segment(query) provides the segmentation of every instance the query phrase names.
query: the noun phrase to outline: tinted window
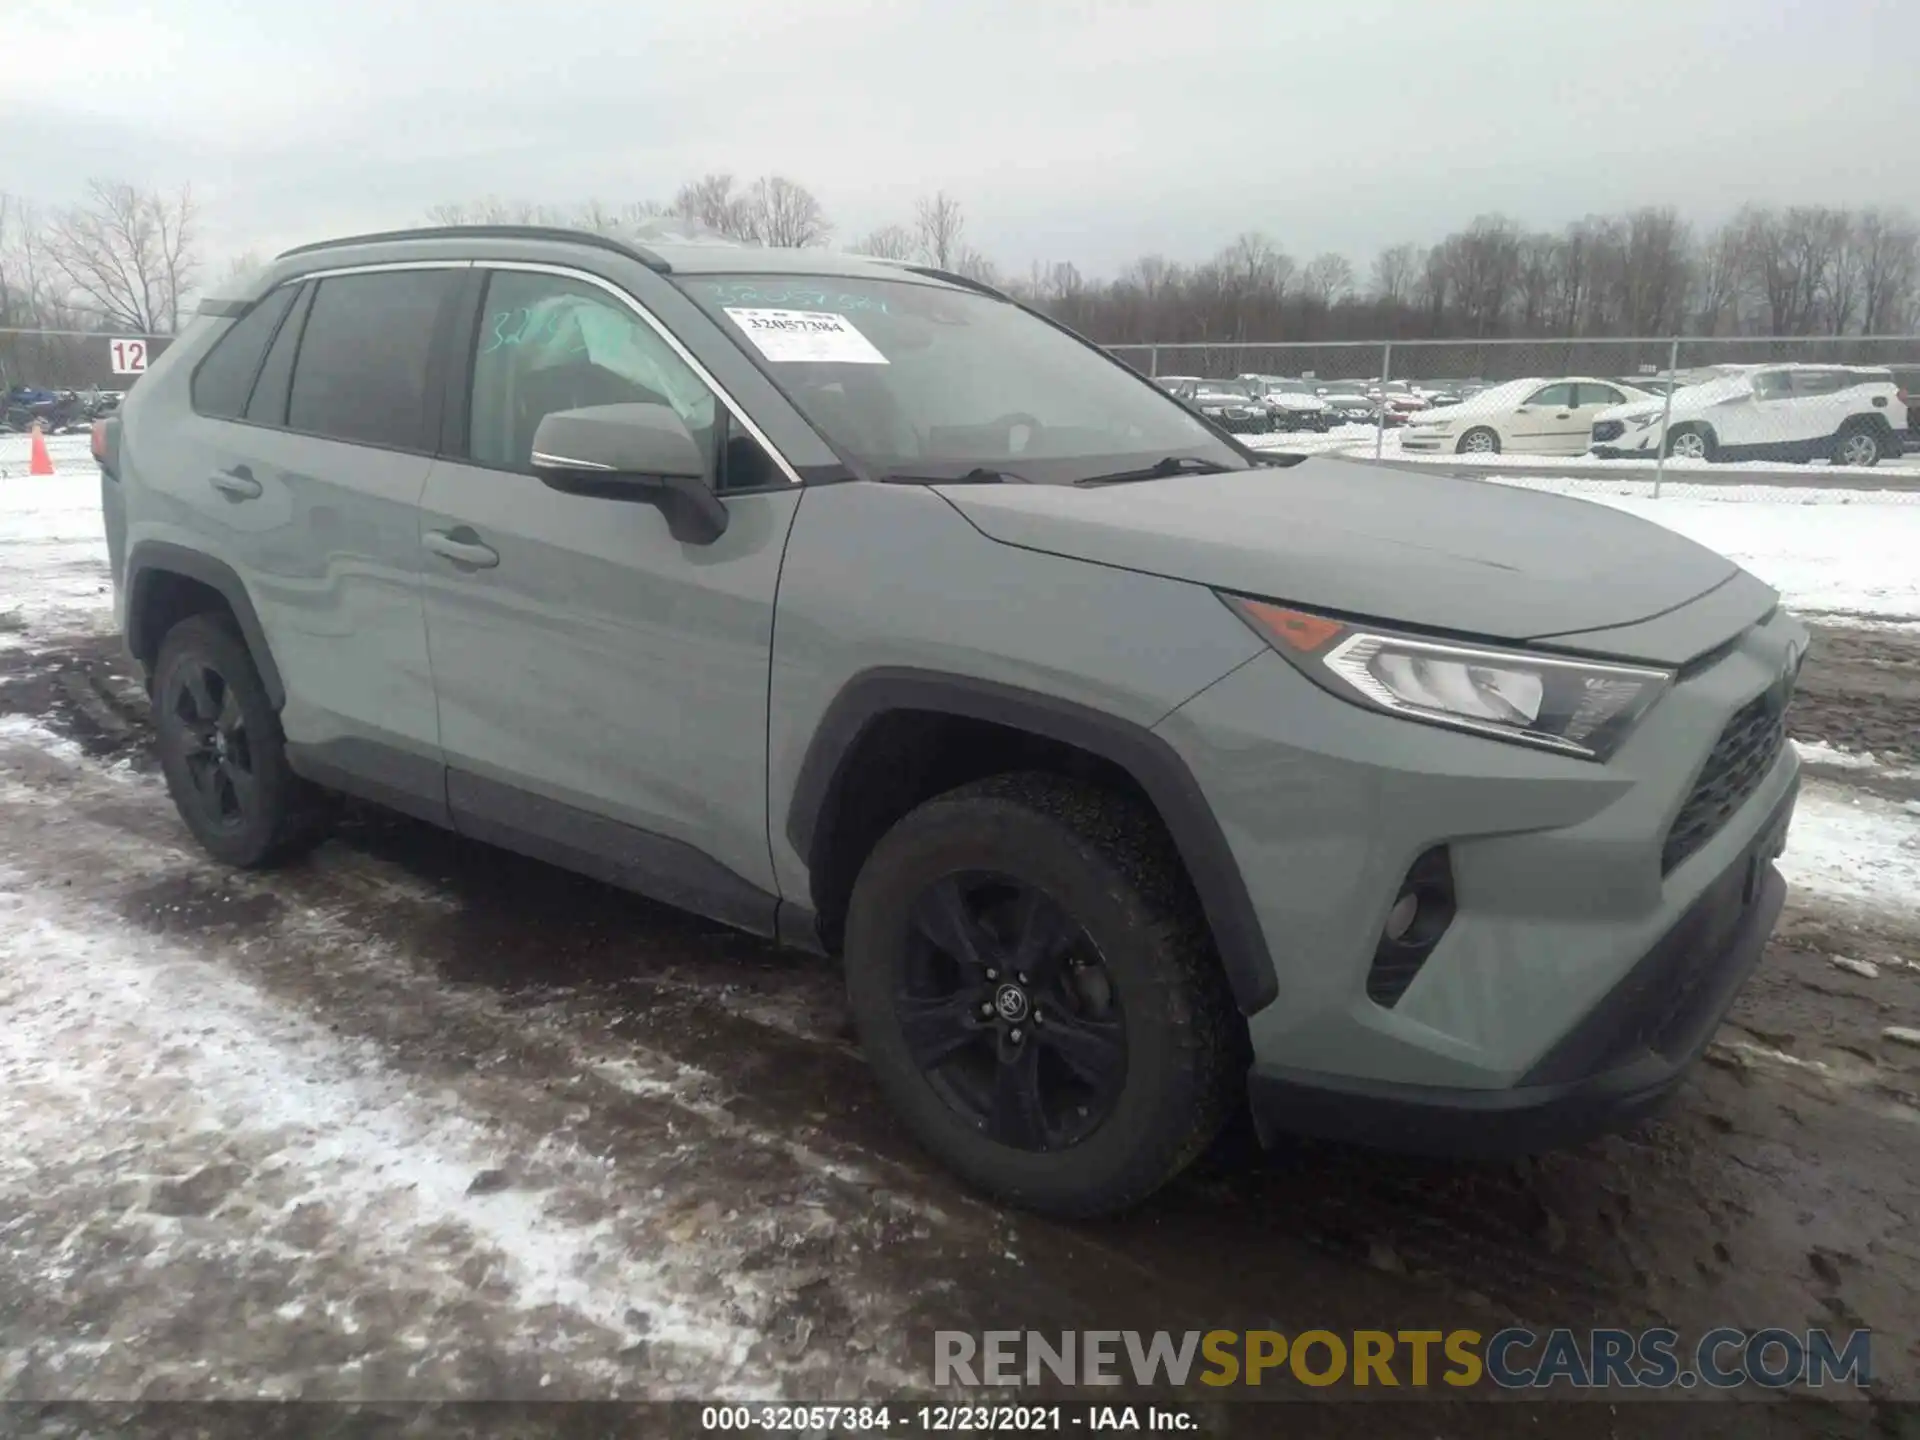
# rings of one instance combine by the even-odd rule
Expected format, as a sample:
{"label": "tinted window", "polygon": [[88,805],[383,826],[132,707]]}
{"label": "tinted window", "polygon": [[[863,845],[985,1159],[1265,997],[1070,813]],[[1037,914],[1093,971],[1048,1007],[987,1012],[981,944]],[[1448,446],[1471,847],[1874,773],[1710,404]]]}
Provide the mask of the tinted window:
{"label": "tinted window", "polygon": [[312,301],[314,286],[288,288],[298,289],[301,297],[277,334],[256,382],[246,410],[246,418],[251,422],[282,427],[286,421],[289,387],[294,360],[306,313]]}
{"label": "tinted window", "polygon": [[1578,386],[1578,402],[1581,406],[1612,405],[1624,403],[1625,397],[1623,393],[1611,386],[1588,383]]}
{"label": "tinted window", "polygon": [[354,442],[406,449],[425,448],[427,374],[436,320],[443,300],[460,272],[451,270],[417,270],[345,276],[321,281],[309,310],[295,365],[287,422],[295,430]]}
{"label": "tinted window", "polygon": [[194,410],[203,415],[222,418],[239,418],[244,413],[262,360],[299,288],[289,284],[270,293],[230,327],[196,369],[191,380],[191,400]]}
{"label": "tinted window", "polygon": [[1547,386],[1535,392],[1522,403],[1527,405],[1545,407],[1570,407],[1574,404],[1573,394],[1575,386],[1563,383]]}
{"label": "tinted window", "polygon": [[724,443],[724,429],[715,423],[722,412],[712,391],[652,328],[616,296],[588,283],[549,275],[502,271],[491,275],[476,343],[469,425],[469,454],[475,462],[503,469],[528,470],[535,430],[543,416],[556,411],[620,403],[653,403],[671,407],[711,458]]}

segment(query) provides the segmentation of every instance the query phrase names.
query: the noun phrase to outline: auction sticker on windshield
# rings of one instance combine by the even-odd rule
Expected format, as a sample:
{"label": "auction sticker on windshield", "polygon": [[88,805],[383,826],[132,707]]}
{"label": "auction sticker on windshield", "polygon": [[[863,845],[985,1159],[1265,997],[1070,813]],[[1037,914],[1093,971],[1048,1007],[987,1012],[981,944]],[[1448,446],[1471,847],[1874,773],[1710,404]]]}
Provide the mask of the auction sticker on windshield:
{"label": "auction sticker on windshield", "polygon": [[767,360],[777,362],[888,364],[887,359],[844,315],[828,312],[775,309],[725,307],[725,311]]}

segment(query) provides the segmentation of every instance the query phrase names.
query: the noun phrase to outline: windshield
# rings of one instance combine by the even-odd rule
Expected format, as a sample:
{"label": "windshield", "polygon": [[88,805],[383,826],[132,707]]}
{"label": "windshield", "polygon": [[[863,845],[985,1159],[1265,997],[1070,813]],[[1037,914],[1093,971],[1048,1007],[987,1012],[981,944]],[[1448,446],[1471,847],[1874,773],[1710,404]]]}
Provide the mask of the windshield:
{"label": "windshield", "polygon": [[952,479],[983,469],[1038,482],[1065,483],[1187,456],[1224,469],[1247,469],[1250,462],[1181,405],[1123,365],[1006,301],[945,285],[865,277],[675,276],[681,288],[723,326],[835,448],[872,474]]}

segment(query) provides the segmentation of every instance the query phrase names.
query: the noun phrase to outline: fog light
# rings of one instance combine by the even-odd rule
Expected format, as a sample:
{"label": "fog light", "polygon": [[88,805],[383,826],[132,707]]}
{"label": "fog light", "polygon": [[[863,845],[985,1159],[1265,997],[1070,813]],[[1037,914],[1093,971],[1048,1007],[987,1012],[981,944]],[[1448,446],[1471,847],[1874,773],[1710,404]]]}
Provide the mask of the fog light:
{"label": "fog light", "polygon": [[1387,939],[1397,943],[1404,939],[1418,917],[1420,905],[1418,893],[1408,892],[1399,898],[1389,912],[1384,927],[1384,933]]}
{"label": "fog light", "polygon": [[1370,998],[1386,1008],[1396,1004],[1449,928],[1455,912],[1453,878],[1447,848],[1440,846],[1428,850],[1411,865],[1382,924],[1366,986]]}

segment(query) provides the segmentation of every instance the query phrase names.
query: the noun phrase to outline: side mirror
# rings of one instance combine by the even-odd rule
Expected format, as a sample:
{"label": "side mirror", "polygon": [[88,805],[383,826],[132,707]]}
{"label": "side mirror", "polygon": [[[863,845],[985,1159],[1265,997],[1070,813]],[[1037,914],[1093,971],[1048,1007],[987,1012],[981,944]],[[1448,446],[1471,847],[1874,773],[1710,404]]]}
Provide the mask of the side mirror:
{"label": "side mirror", "polygon": [[531,460],[535,474],[549,487],[570,495],[657,504],[664,510],[674,538],[704,545],[725,533],[731,516],[712,489],[707,459],[679,416],[667,406],[649,403],[624,403],[548,413],[539,423],[533,440]]}

